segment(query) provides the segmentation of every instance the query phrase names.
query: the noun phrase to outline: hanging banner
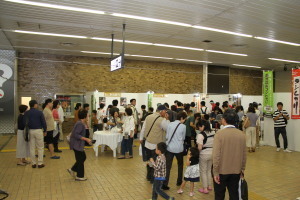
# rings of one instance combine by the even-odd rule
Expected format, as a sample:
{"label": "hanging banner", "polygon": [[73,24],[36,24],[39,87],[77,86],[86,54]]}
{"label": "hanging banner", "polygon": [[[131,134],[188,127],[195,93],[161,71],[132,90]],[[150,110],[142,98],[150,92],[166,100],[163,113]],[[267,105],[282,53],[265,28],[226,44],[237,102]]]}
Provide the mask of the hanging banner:
{"label": "hanging banner", "polygon": [[148,108],[151,107],[152,107],[153,95],[153,93],[152,92],[148,92],[147,94],[148,104]]}
{"label": "hanging banner", "polygon": [[292,69],[292,98],[291,103],[292,101],[292,111],[291,118],[294,119],[300,119],[300,100],[300,69]]}
{"label": "hanging banner", "polygon": [[267,116],[271,116],[273,112],[273,71],[263,71],[263,111]]}

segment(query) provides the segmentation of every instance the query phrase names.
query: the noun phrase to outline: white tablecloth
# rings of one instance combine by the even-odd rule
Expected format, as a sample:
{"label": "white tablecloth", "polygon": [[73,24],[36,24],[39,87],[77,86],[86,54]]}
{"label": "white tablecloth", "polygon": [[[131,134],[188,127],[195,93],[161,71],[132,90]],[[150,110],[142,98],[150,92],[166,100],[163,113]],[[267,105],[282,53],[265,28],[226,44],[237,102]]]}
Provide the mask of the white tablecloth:
{"label": "white tablecloth", "polygon": [[105,144],[106,145],[108,146],[113,150],[113,154],[115,158],[116,156],[116,150],[120,142],[122,141],[123,137],[121,133],[113,133],[109,131],[95,131],[93,135],[93,139],[96,140],[96,141],[93,148],[97,157],[98,155],[98,148],[101,144],[102,153],[104,149]]}

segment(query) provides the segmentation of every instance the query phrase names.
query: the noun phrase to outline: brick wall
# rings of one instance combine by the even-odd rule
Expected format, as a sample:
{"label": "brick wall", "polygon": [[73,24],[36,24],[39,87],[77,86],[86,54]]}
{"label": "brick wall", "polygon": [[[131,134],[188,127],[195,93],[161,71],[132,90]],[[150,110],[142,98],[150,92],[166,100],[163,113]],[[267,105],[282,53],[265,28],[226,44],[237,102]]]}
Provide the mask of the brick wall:
{"label": "brick wall", "polygon": [[244,95],[261,95],[262,93],[262,71],[255,70],[251,70],[237,69],[231,68],[230,70],[229,85],[229,90],[230,94],[233,94],[240,93]]}
{"label": "brick wall", "polygon": [[[43,102],[45,98],[49,97],[53,98],[54,94],[59,93],[83,93],[96,90],[107,92],[117,92],[142,93],[151,90],[157,93],[169,93],[188,94],[198,92],[202,92],[202,71],[203,69],[201,65],[182,64],[131,60],[126,60],[125,68],[114,72],[110,72],[109,59],[101,58],[73,56],[27,53],[20,53],[18,63],[18,87],[19,95],[24,96],[30,96],[39,102]],[[230,69],[230,93],[241,93],[245,95],[261,95],[262,79],[262,72],[240,69]]]}
{"label": "brick wall", "polygon": [[23,96],[29,96],[41,102],[48,97],[52,97],[57,93],[82,93],[95,90],[107,92],[115,92],[142,93],[151,90],[157,93],[194,93],[202,90],[202,65],[196,65],[158,62],[129,60],[125,60],[125,68],[114,72],[110,72],[110,60],[103,58],[85,57],[27,53],[20,53],[18,63],[18,84],[19,94]]}

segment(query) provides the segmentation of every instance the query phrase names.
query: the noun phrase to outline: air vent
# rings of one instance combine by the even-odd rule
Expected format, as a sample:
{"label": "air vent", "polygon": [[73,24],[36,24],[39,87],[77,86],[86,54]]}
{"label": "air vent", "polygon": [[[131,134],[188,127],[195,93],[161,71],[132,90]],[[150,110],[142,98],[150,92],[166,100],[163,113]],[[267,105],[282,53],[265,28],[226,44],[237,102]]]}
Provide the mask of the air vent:
{"label": "air vent", "polygon": [[59,44],[62,46],[69,47],[77,46],[77,44],[69,42],[63,42]]}
{"label": "air vent", "polygon": [[230,46],[238,48],[244,48],[249,46],[246,44],[234,44],[230,45]]}

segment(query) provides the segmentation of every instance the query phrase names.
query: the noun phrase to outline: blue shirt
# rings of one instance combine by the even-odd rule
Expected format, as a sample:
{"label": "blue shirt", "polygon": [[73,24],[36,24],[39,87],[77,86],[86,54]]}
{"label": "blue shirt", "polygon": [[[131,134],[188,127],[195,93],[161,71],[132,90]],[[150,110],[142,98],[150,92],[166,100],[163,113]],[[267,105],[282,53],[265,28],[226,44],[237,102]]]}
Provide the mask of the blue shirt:
{"label": "blue shirt", "polygon": [[30,108],[30,110],[26,111],[24,115],[23,121],[24,125],[25,126],[27,118],[28,118],[28,125],[29,129],[43,129],[44,133],[45,132],[47,131],[47,127],[45,119],[42,111],[40,111],[34,108]]}
{"label": "blue shirt", "polygon": [[[179,120],[174,120],[176,121],[172,122],[168,125],[166,137],[167,150],[170,152],[175,153],[180,153],[184,151],[183,146],[186,134],[186,127],[183,123],[182,125]],[[177,126],[178,125],[179,123],[179,125],[175,133],[174,132]],[[173,134],[174,133],[172,140],[171,139],[171,138]]]}

